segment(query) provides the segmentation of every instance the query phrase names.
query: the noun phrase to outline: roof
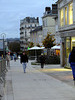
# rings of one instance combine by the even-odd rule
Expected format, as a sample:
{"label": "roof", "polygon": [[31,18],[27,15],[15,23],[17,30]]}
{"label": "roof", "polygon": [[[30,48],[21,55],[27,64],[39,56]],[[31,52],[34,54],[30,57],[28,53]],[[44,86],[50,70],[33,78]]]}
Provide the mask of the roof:
{"label": "roof", "polygon": [[48,17],[53,17],[58,15],[56,14],[48,14],[41,17],[43,18]]}
{"label": "roof", "polygon": [[58,3],[62,1],[63,0],[59,0],[55,3]]}
{"label": "roof", "polygon": [[39,26],[34,29],[35,30],[30,31],[30,33],[36,32],[42,30],[42,26]]}

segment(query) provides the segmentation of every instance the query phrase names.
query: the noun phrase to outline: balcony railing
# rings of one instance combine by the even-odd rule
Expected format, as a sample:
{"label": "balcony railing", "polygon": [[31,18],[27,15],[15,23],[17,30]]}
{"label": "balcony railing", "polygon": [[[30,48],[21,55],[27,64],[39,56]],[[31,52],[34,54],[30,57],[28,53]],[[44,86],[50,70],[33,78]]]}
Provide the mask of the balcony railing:
{"label": "balcony railing", "polygon": [[25,27],[21,27],[20,30],[23,30],[24,28]]}
{"label": "balcony railing", "polygon": [[23,34],[23,32],[20,32],[20,34]]}

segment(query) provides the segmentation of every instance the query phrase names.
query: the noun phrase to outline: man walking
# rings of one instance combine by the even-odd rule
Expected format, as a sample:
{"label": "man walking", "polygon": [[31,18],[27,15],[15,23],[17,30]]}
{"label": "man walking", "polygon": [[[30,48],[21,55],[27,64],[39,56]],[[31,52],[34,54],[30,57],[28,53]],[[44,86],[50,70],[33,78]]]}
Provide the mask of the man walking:
{"label": "man walking", "polygon": [[43,52],[40,57],[41,68],[44,68],[45,58],[43,54]]}
{"label": "man walking", "polygon": [[28,58],[25,52],[25,50],[21,56],[21,59],[20,60],[23,66],[24,74],[26,71],[26,62],[28,62]]}

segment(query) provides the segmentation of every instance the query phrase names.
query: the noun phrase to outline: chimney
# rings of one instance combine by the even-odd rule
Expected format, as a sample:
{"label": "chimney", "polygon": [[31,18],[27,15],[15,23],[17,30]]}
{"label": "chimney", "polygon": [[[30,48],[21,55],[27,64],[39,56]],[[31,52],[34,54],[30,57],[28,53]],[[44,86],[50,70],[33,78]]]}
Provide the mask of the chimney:
{"label": "chimney", "polygon": [[37,21],[39,24],[39,17],[37,17]]}
{"label": "chimney", "polygon": [[51,8],[49,7],[45,7],[45,14],[50,14],[51,12]]}
{"label": "chimney", "polygon": [[58,8],[57,4],[52,4],[52,14],[58,14]]}

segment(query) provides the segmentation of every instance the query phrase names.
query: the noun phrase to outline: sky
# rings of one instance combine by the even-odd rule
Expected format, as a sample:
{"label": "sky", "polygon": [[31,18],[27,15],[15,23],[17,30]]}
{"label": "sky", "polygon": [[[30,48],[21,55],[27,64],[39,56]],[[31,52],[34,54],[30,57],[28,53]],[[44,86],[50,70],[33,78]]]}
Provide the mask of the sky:
{"label": "sky", "polygon": [[20,36],[20,29],[19,31],[20,25],[20,20],[24,19],[26,17],[39,17],[39,24],[42,25],[42,21],[41,16],[42,18],[44,11],[45,13],[45,7],[51,7],[53,3],[54,3],[58,0],[0,0],[0,37],[1,39],[2,37],[1,33],[2,34],[3,33],[7,34],[5,36],[5,38],[19,38]]}

